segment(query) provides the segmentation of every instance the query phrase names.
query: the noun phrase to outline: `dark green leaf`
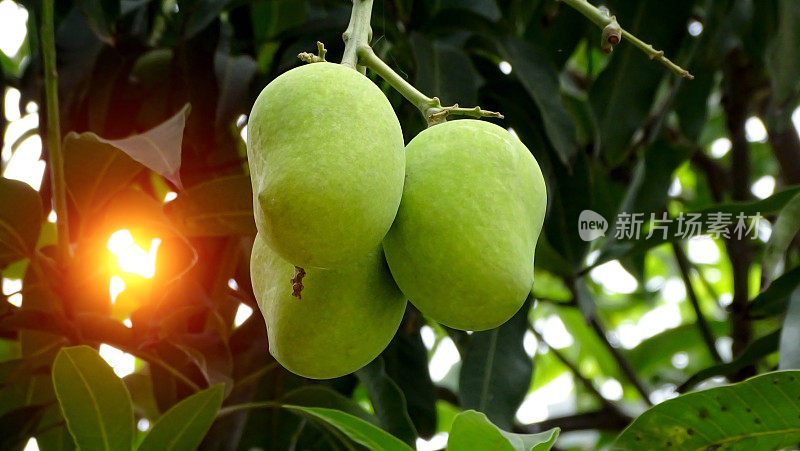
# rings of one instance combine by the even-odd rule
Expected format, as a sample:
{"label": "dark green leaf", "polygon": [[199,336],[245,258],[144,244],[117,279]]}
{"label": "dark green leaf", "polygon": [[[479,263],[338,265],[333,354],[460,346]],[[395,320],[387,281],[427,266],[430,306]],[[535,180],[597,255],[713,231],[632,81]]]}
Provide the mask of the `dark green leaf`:
{"label": "dark green leaf", "polygon": [[166,212],[186,235],[195,236],[255,235],[256,231],[253,215],[252,189],[249,175],[235,175],[211,180],[194,186],[184,191],[173,201],[167,204]]}
{"label": "dark green leaf", "polygon": [[282,398],[282,402],[286,404],[308,407],[320,407],[339,410],[362,419],[378,426],[379,422],[377,418],[365,410],[351,399],[329,388],[319,385],[312,385],[299,388],[288,393]]}
{"label": "dark green leaf", "polygon": [[764,250],[763,265],[763,272],[768,280],[774,280],[777,276],[776,269],[782,259],[792,240],[800,228],[800,194],[797,194],[785,205],[779,214],[772,228],[772,232]]}
{"label": "dark green leaf", "polygon": [[692,376],[677,389],[680,392],[685,391],[705,380],[712,377],[719,376],[726,376],[731,374],[762,359],[768,355],[778,350],[780,335],[780,329],[753,341],[736,359],[730,362],[713,366],[705,369]]}
{"label": "dark green leaf", "polygon": [[110,45],[114,45],[115,35],[115,24],[120,12],[121,0],[80,0],[76,3],[86,17],[93,31],[100,40]]}
{"label": "dark green leaf", "polygon": [[386,374],[383,359],[379,356],[366,366],[356,372],[357,376],[366,389],[371,401],[375,412],[385,430],[413,447],[417,433],[407,411],[406,402],[403,393],[395,382]]}
{"label": "dark green leaf", "polygon": [[780,342],[780,358],[779,369],[800,369],[800,288],[796,288],[790,296],[789,304],[781,331]]}
{"label": "dark green leaf", "polygon": [[503,41],[502,46],[505,55],[512,66],[513,72],[528,93],[535,101],[540,113],[548,139],[552,145],[562,162],[566,163],[571,160],[577,150],[576,131],[575,126],[561,99],[557,72],[551,65],[546,56],[540,50],[520,39],[509,37]]}
{"label": "dark green leaf", "polygon": [[748,306],[748,315],[755,318],[782,314],[786,309],[791,295],[800,284],[800,267],[796,267],[777,278],[762,292],[751,301]]}
{"label": "dark green leaf", "polygon": [[84,449],[98,449],[112,451],[130,449],[133,442],[133,410],[130,396],[122,381],[94,349],[87,346],[76,346],[62,349],[56,357],[53,367],[53,384],[67,425],[78,447]]}
{"label": "dark green leaf", "polygon": [[39,234],[43,217],[41,200],[37,192],[24,182],[4,178],[0,178],[0,269],[4,268],[13,262],[33,255]]}
{"label": "dark green leaf", "polygon": [[766,62],[770,77],[774,98],[779,105],[794,97],[800,84],[800,43],[800,9],[793,0],[778,0],[779,13],[778,18],[778,28],[768,49]]}
{"label": "dark green leaf", "polygon": [[228,2],[228,0],[182,0],[177,2],[181,12],[187,17],[186,21],[184,25],[183,35],[185,39],[191,38],[209,25],[217,17]]}
{"label": "dark green leaf", "polygon": [[29,439],[33,436],[40,421],[44,413],[45,407],[40,405],[32,405],[19,408],[6,413],[0,417],[0,436],[2,440],[0,444],[3,449],[20,449],[24,448]]}
{"label": "dark green leaf", "polygon": [[68,133],[64,141],[64,169],[68,192],[79,211],[84,214],[104,207],[106,203],[127,185],[143,168],[140,164],[112,145],[103,141],[94,134],[86,133],[79,135],[75,133]]}
{"label": "dark green leaf", "polygon": [[783,371],[764,374],[736,384],[683,395],[659,404],[645,412],[623,431],[616,441],[616,449],[719,449],[723,446],[727,449],[781,449],[795,446],[800,440],[800,418],[796,401],[800,395],[800,371]]}
{"label": "dark green leaf", "polygon": [[440,42],[428,40],[424,35],[415,32],[411,34],[410,44],[413,49],[417,72],[416,87],[427,95],[433,97],[438,97],[444,105],[451,105],[457,103],[463,106],[473,106],[477,100],[477,89],[482,83],[482,79],[473,66],[470,60],[462,50]]}
{"label": "dark green leaf", "polygon": [[377,427],[359,418],[338,410],[322,408],[292,406],[286,405],[284,408],[332,426],[345,434],[351,439],[371,449],[390,451],[407,451],[413,449],[400,440]]}
{"label": "dark green leaf", "polygon": [[517,434],[504,431],[491,422],[484,414],[471,410],[460,413],[456,416],[449,434],[447,446],[447,451],[491,450],[504,451],[545,451],[550,450],[559,434],[559,429],[555,428],[545,432],[534,434]]}
{"label": "dark green leaf", "polygon": [[223,399],[224,385],[218,384],[186,398],[174,406],[158,419],[138,448],[144,450],[182,450],[191,451],[196,449],[215,419]]}
{"label": "dark green leaf", "polygon": [[526,354],[523,345],[523,337],[528,327],[528,310],[531,304],[530,297],[518,312],[509,321],[497,328],[491,330],[473,333],[462,359],[462,364],[459,377],[459,396],[462,408],[475,409],[485,413],[497,425],[506,429],[511,429],[516,412],[529,388],[533,367],[532,359]]}

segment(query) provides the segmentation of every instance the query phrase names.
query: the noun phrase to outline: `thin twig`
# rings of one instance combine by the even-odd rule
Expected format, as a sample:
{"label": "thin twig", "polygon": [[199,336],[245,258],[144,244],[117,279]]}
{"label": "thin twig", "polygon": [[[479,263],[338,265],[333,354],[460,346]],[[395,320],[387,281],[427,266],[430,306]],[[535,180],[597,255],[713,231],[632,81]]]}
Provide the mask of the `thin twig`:
{"label": "thin twig", "polygon": [[[643,51],[649,58],[659,62],[681,77],[689,79],[694,79],[693,75],[667,58],[663,51],[657,50],[651,45],[644,42],[620,26],[622,39],[630,41],[633,45]],[[561,0],[570,6],[586,17],[602,29],[616,21],[614,18],[607,15],[591,4],[586,0]]]}
{"label": "thin twig", "polygon": [[633,385],[648,405],[653,405],[649,397],[649,393],[637,376],[635,371],[626,358],[622,354],[619,349],[610,343],[604,329],[597,319],[598,318],[590,318],[590,324],[614,358],[621,370],[626,377]]}
{"label": "thin twig", "polygon": [[713,334],[701,310],[698,298],[692,284],[690,274],[690,263],[679,243],[673,242],[672,245],[676,259],[688,296],[696,315],[696,323],[708,350],[715,362],[721,363],[722,359],[717,351]]}
{"label": "thin twig", "polygon": [[282,403],[273,401],[263,401],[261,402],[255,402],[239,404],[234,405],[221,408],[217,413],[217,418],[237,412],[241,411],[257,409],[264,408],[280,408],[284,405]]}
{"label": "thin twig", "polygon": [[528,329],[536,338],[540,342],[548,346],[550,352],[570,370],[580,383],[602,403],[606,409],[609,409],[617,413],[622,414],[618,407],[599,392],[591,380],[582,375],[579,369],[557,349],[550,345],[538,331],[533,326],[529,324]]}

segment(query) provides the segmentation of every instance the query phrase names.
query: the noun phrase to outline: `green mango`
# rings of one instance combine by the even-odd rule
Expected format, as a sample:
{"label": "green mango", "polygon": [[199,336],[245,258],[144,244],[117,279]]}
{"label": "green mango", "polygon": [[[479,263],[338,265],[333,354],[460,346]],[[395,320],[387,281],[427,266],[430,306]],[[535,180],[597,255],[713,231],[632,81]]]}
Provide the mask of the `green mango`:
{"label": "green mango", "polygon": [[304,377],[316,379],[334,378],[351,373],[366,365],[381,353],[391,340],[398,328],[406,307],[406,300],[392,279],[379,246],[356,263],[333,270],[314,268],[307,269],[302,277],[297,277],[299,269],[284,260],[270,249],[259,233],[256,237],[251,256],[251,276],[254,292],[266,324],[270,352],[280,364],[290,371]]}
{"label": "green mango", "polygon": [[407,168],[403,197],[395,222],[384,240],[386,258],[395,281],[410,301],[427,316],[449,327],[465,330],[484,330],[496,327],[508,320],[522,305],[532,288],[535,246],[543,224],[547,200],[545,183],[538,164],[524,144],[506,130],[490,123],[476,120],[456,120],[431,127],[417,135],[406,147]]}
{"label": "green mango", "polygon": [[311,267],[330,268],[355,262],[379,246],[394,219],[402,193],[405,162],[403,138],[399,122],[388,100],[375,84],[359,72],[338,64],[315,63],[298,67],[279,76],[266,86],[255,101],[248,123],[247,149],[254,195],[254,209],[258,231],[270,247],[289,263],[305,268]]}

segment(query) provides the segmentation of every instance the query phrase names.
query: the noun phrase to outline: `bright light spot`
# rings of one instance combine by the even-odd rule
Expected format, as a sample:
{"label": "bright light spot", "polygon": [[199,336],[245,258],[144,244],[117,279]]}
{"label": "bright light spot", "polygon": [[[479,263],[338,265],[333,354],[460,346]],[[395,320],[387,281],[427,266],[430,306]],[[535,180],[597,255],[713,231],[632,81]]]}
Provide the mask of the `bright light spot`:
{"label": "bright light spot", "polygon": [[538,348],[538,341],[532,332],[526,331],[523,338],[523,346],[526,353],[529,357],[533,357],[536,353]]}
{"label": "bright light spot", "polygon": [[702,33],[703,29],[703,24],[696,20],[690,20],[688,24],[687,29],[690,35],[695,37],[700,35]]}
{"label": "bright light spot", "polygon": [[114,370],[119,377],[124,377],[134,372],[135,358],[134,356],[116,348],[105,344],[101,344],[99,350],[100,355]]}
{"label": "bright light spot", "polygon": [[53,210],[52,209],[48,215],[47,220],[47,221],[51,223],[56,223],[57,219],[57,215],[55,211]]}
{"label": "bright light spot", "polygon": [[757,227],[758,239],[764,242],[767,242],[771,236],[772,231],[772,227],[768,220],[760,220]]}
{"label": "bright light spot", "polygon": [[799,134],[800,132],[800,107],[799,107],[793,112],[792,117],[792,121]]}
{"label": "bright light spot", "polygon": [[775,186],[775,180],[772,176],[766,175],[754,182],[751,188],[751,192],[757,197],[763,200],[773,194]]}
{"label": "bright light spot", "polygon": [[243,303],[241,303],[238,308],[235,317],[234,321],[234,325],[237,327],[243,324],[253,313],[253,309],[249,306]]}
{"label": "bright light spot", "polygon": [[649,338],[662,332],[668,329],[674,328],[680,325],[682,321],[679,307],[675,304],[669,304],[656,307],[644,314],[637,324],[637,328],[643,339]]}
{"label": "bright light spot", "polygon": [[685,369],[688,364],[688,354],[685,352],[678,352],[671,357],[671,362],[674,367],[678,369]]}
{"label": "bright light spot", "polygon": [[682,187],[678,178],[676,177],[675,177],[672,182],[670,186],[668,191],[668,195],[672,197],[675,197],[681,194],[682,190]]}
{"label": "bright light spot", "polygon": [[616,328],[614,332],[620,345],[626,349],[632,349],[641,343],[642,338],[635,324],[629,321],[625,321]]}
{"label": "bright light spot", "polygon": [[22,303],[22,298],[23,300],[22,294],[18,293],[8,296],[7,300],[9,303],[17,307],[21,307]]}
{"label": "bright light spot", "polygon": [[557,315],[554,314],[545,319],[539,319],[535,321],[536,328],[541,334],[548,345],[556,349],[561,349],[573,345],[573,338],[566,329],[563,322]]}
{"label": "bright light spot", "polygon": [[22,289],[22,279],[16,279],[2,278],[2,293],[5,295],[10,295],[19,291]]}
{"label": "bright light spot", "polygon": [[11,147],[18,139],[31,130],[38,129],[39,123],[39,116],[35,112],[24,116],[16,121],[9,122],[5,131],[4,140],[4,144],[2,150],[2,157],[4,161],[8,161],[11,157],[12,151]]}
{"label": "bright light spot", "polygon": [[512,71],[512,67],[510,63],[506,61],[501,61],[498,66],[500,70],[502,73],[507,75],[511,73]]}
{"label": "bright light spot", "polygon": [[4,112],[5,116],[8,121],[15,121],[21,118],[19,106],[21,95],[20,91],[14,88],[8,88],[5,93]]}
{"label": "bright light spot", "polygon": [[421,327],[420,332],[421,338],[424,345],[428,350],[432,349],[435,343],[436,335],[433,329],[429,326],[426,325]]}
{"label": "bright light spot", "polygon": [[684,300],[686,296],[686,291],[685,286],[682,280],[676,277],[672,277],[665,282],[661,291],[663,299],[670,304],[675,304]]}
{"label": "bright light spot", "polygon": [[429,363],[429,368],[431,379],[435,382],[441,381],[447,374],[452,366],[460,360],[459,354],[455,345],[449,337],[444,337],[439,343]]}
{"label": "bright light spot", "polygon": [[700,264],[715,264],[719,262],[720,256],[719,250],[713,239],[709,236],[705,235],[691,237],[688,242],[688,257],[692,262]]}
{"label": "bright light spot", "polygon": [[22,181],[28,184],[38,191],[40,187],[45,168],[45,162],[40,159],[42,147],[41,138],[37,135],[26,138],[12,154],[4,171],[3,176],[10,179],[14,179]]}
{"label": "bright light spot", "polygon": [[729,293],[722,293],[719,297],[719,304],[724,307],[726,307],[732,303],[732,295]]}
{"label": "bright light spot", "polygon": [[120,277],[116,276],[111,276],[109,286],[109,291],[112,305],[115,302],[120,293],[126,289],[126,285],[124,281]]}
{"label": "bright light spot", "polygon": [[230,288],[235,291],[238,290],[238,284],[235,279],[229,279],[228,284],[229,288]]}
{"label": "bright light spot", "polygon": [[593,280],[600,285],[607,291],[614,293],[620,293],[629,294],[634,292],[637,288],[637,282],[635,278],[625,270],[617,260],[612,260],[601,265],[591,270],[590,275]]}
{"label": "bright light spot", "polygon": [[130,231],[126,229],[115,231],[108,240],[107,247],[112,254],[116,255],[120,254],[135,244],[133,237]]}
{"label": "bright light spot", "polygon": [[610,15],[610,11],[607,6],[603,5],[599,5],[601,6],[598,6],[598,10],[605,15],[608,16]]}
{"label": "bright light spot", "polygon": [[441,432],[432,436],[430,440],[425,440],[419,437],[416,441],[416,449],[419,451],[432,451],[446,448],[447,442],[449,437],[447,432]]}
{"label": "bright light spot", "polygon": [[514,137],[518,139],[519,139],[518,135],[514,129],[512,128],[508,128],[508,132]]}
{"label": "bright light spot", "polygon": [[132,322],[130,318],[127,318],[122,321],[125,326],[129,328],[132,328]]}
{"label": "bright light spot", "polygon": [[646,290],[650,292],[654,292],[660,290],[666,280],[661,276],[654,276],[647,281],[645,285]]}
{"label": "bright light spot", "polygon": [[751,117],[747,119],[745,124],[745,128],[747,140],[751,142],[765,142],[767,138],[767,132],[763,123],[758,117]]}
{"label": "bright light spot", "polygon": [[586,260],[586,264],[590,266],[594,264],[597,260],[600,255],[600,250],[593,250],[587,255]]}
{"label": "bright light spot", "polygon": [[654,404],[657,404],[669,399],[677,397],[676,386],[673,384],[667,384],[651,392],[649,397],[651,402]]}
{"label": "bright light spot", "polygon": [[601,385],[600,390],[601,395],[605,398],[611,400],[620,400],[623,395],[623,389],[620,383],[616,379],[612,378],[607,380]]}
{"label": "bright light spot", "polygon": [[244,140],[246,143],[247,141],[247,133],[248,127],[246,124],[242,129],[240,133],[242,140]]}
{"label": "bright light spot", "polygon": [[713,283],[719,282],[721,279],[721,271],[716,268],[705,268],[703,271],[703,275],[708,282]]}
{"label": "bright light spot", "polygon": [[169,202],[177,198],[177,193],[170,191],[171,192],[167,192],[164,197],[164,203]]}
{"label": "bright light spot", "polygon": [[541,421],[547,418],[549,413],[549,406],[566,401],[574,388],[574,384],[571,372],[565,372],[544,386],[533,392],[526,395],[516,414],[516,419],[520,422],[526,424]]}
{"label": "bright light spot", "polygon": [[732,359],[732,347],[733,341],[731,337],[721,337],[716,340],[715,345],[719,354],[723,361],[727,362]]}
{"label": "bright light spot", "polygon": [[243,127],[247,122],[247,116],[243,114],[242,114],[237,118],[236,123],[237,127]]}
{"label": "bright light spot", "polygon": [[39,451],[38,443],[36,439],[32,437],[33,438],[30,438],[25,447],[23,451]]}
{"label": "bright light spot", "polygon": [[150,423],[148,419],[142,418],[137,423],[137,429],[140,431],[144,432],[150,429]]}
{"label": "bright light spot", "polygon": [[127,229],[122,229],[112,234],[107,244],[108,249],[116,256],[121,269],[126,272],[135,273],[147,278],[152,278],[155,273],[155,264],[158,248],[162,241],[158,238],[154,238],[151,242],[150,248],[147,252],[134,242],[132,235]]}
{"label": "bright light spot", "polygon": [[29,101],[26,105],[25,109],[26,113],[34,113],[38,112],[39,108],[37,103],[33,101]]}
{"label": "bright light spot", "polygon": [[727,138],[719,138],[712,143],[710,147],[710,151],[711,155],[715,158],[720,158],[727,154],[731,149],[732,145],[731,141]]}
{"label": "bright light spot", "polygon": [[27,24],[28,14],[27,10],[23,7],[10,0],[4,0],[0,2],[0,29],[4,31],[0,35],[0,51],[9,56],[13,56],[17,54],[25,39],[27,32]]}

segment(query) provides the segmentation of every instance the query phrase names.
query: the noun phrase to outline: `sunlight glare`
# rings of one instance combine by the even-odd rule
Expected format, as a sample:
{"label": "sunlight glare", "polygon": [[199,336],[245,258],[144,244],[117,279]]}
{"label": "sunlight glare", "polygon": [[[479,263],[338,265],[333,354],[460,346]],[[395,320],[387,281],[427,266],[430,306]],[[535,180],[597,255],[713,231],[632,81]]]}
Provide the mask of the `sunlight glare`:
{"label": "sunlight glare", "polygon": [[241,303],[238,308],[235,317],[234,322],[235,328],[241,325],[253,314],[253,309],[249,306],[243,303]]}
{"label": "sunlight glare", "polygon": [[33,438],[30,438],[25,447],[23,451],[39,451],[38,443],[36,439],[32,437]]}
{"label": "sunlight glare", "polygon": [[431,350],[435,344],[436,336],[435,331],[429,326],[425,325],[420,328],[420,333],[422,341],[427,350]]}
{"label": "sunlight glare", "polygon": [[454,343],[449,337],[445,337],[440,342],[430,360],[429,367],[431,378],[434,382],[439,382],[445,377],[453,365],[461,359]]}
{"label": "sunlight glare", "polygon": [[[3,173],[4,177],[25,182],[35,189],[39,191],[44,173],[46,164],[40,159],[41,155],[42,145],[41,139],[37,134],[24,139],[10,157],[8,163]],[[4,154],[11,153],[3,151]]]}
{"label": "sunlight glare", "polygon": [[5,116],[8,121],[15,121],[21,118],[20,110],[19,105],[21,95],[20,91],[14,88],[7,88],[5,95],[4,108],[4,112]]}
{"label": "sunlight glare", "polygon": [[105,344],[101,344],[99,350],[99,354],[114,370],[117,375],[121,378],[133,373],[135,369],[135,358],[134,356],[112,346]]}
{"label": "sunlight glare", "polygon": [[612,293],[618,293],[629,294],[637,290],[638,285],[637,281],[631,274],[627,272],[617,260],[612,260],[594,268],[590,272],[590,277],[605,290]]}
{"label": "sunlight glare", "polygon": [[710,147],[710,151],[711,155],[715,158],[720,158],[726,155],[730,150],[732,146],[731,141],[727,138],[719,138],[712,143]]}
{"label": "sunlight glare", "polygon": [[603,397],[610,400],[617,401],[622,399],[623,393],[623,389],[619,381],[613,378],[610,378],[603,383],[600,388],[600,392]]}
{"label": "sunlight glare", "polygon": [[416,443],[416,447],[417,451],[431,451],[443,449],[446,447],[449,436],[447,432],[441,432],[436,434],[428,440],[421,438],[417,438]]}
{"label": "sunlight glare", "polygon": [[745,126],[746,136],[748,141],[753,142],[766,142],[767,138],[767,132],[765,127],[763,123],[759,118],[754,116],[747,119]]}
{"label": "sunlight glare", "polygon": [[109,286],[109,291],[112,305],[116,302],[116,300],[120,293],[126,289],[126,285],[124,281],[120,277],[116,276],[111,276]]}
{"label": "sunlight glare", "polygon": [[123,271],[138,274],[143,277],[148,278],[152,278],[155,273],[155,265],[158,249],[161,243],[159,237],[152,240],[148,251],[143,250],[139,245],[135,244],[131,232],[125,228],[112,234],[107,244],[109,251],[117,257],[118,264]]}
{"label": "sunlight glare", "polygon": [[28,12],[25,8],[10,0],[4,0],[0,2],[0,27],[3,31],[0,35],[0,50],[7,56],[12,57],[16,55],[24,42],[27,32],[27,28]]}

